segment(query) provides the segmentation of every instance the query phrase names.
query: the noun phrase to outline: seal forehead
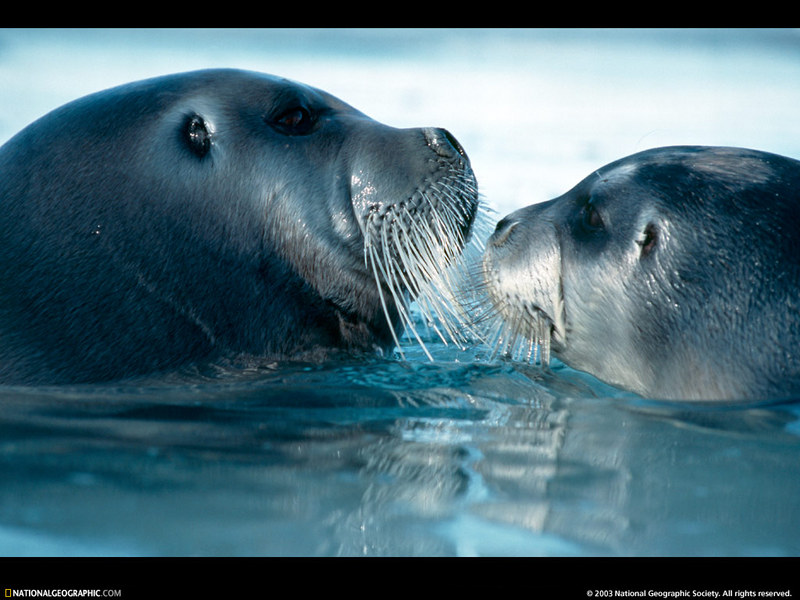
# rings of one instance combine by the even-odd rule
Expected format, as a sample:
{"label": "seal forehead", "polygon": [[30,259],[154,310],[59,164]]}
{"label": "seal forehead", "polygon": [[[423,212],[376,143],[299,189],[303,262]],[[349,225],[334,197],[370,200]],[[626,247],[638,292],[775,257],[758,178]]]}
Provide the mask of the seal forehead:
{"label": "seal forehead", "polygon": [[768,162],[761,157],[747,154],[741,151],[736,152],[728,148],[718,148],[707,151],[704,155],[704,160],[698,161],[693,161],[689,163],[699,174],[712,177],[741,182],[743,173],[747,174],[746,180],[748,184],[769,182],[774,176],[774,169]]}
{"label": "seal forehead", "polygon": [[640,167],[638,163],[632,162],[627,163],[623,163],[612,167],[607,170],[601,170],[596,172],[597,177],[599,177],[602,183],[622,183],[635,176]]}

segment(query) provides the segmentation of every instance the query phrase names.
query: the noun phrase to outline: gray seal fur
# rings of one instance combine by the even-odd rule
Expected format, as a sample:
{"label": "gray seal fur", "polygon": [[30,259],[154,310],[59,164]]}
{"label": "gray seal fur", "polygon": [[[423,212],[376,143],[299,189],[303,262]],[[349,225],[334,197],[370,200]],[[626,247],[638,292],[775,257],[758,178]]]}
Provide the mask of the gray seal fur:
{"label": "gray seal fur", "polygon": [[650,398],[713,400],[786,399],[800,394],[800,161],[750,149],[718,147],[668,147],[644,151],[611,163],[590,175],[563,196],[516,211],[500,221],[487,246],[482,270],[498,323],[495,334],[499,348],[519,356],[534,348],[544,350],[536,357],[547,364],[549,352],[572,367],[590,373],[611,384]]}
{"label": "gray seal fur", "polygon": [[397,129],[378,123],[324,91],[274,76],[238,70],[216,69],[158,77],[113,88],[74,101],[33,122],[0,149],[0,383],[59,383],[107,381],[226,357],[305,358],[320,360],[333,355],[387,351],[396,343],[409,296],[418,295],[428,279],[391,281],[393,270],[384,262],[414,242],[385,234],[389,221],[399,223],[404,234],[426,239],[430,249],[416,251],[422,257],[446,247],[450,262],[461,253],[478,207],[477,184],[465,152],[449,132],[437,128]]}

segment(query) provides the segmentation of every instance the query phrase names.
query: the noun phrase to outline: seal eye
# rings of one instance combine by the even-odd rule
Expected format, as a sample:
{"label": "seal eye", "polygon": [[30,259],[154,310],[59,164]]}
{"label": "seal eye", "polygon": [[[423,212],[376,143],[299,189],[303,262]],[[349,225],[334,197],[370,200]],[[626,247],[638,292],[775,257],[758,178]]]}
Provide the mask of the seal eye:
{"label": "seal eye", "polygon": [[201,158],[208,154],[211,146],[211,134],[205,121],[201,116],[195,114],[188,117],[184,123],[183,134],[185,141],[189,148],[197,157]]}
{"label": "seal eye", "polygon": [[640,257],[643,258],[649,255],[656,246],[658,236],[656,228],[653,223],[649,223],[646,227],[644,232],[644,236],[642,240],[637,242],[641,247],[641,253]]}
{"label": "seal eye", "polygon": [[309,110],[301,106],[296,106],[284,112],[275,119],[271,121],[271,125],[281,132],[287,135],[305,135],[309,133],[316,122]]}
{"label": "seal eye", "polygon": [[592,232],[600,230],[604,227],[604,223],[600,214],[591,202],[587,202],[582,209],[581,214],[582,224],[585,230]]}

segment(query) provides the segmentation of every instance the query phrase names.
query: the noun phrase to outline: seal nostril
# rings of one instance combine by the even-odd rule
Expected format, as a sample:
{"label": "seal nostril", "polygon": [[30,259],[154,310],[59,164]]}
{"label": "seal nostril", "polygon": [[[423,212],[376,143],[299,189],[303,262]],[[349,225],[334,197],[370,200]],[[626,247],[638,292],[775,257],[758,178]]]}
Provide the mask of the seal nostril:
{"label": "seal nostril", "polygon": [[455,158],[456,156],[467,157],[466,153],[461,145],[455,137],[448,131],[442,128],[427,128],[423,130],[428,146],[432,148],[438,155],[447,158]]}
{"label": "seal nostril", "polygon": [[516,219],[511,219],[507,217],[499,221],[495,229],[494,233],[489,240],[491,244],[498,247],[505,243],[513,230],[518,225],[519,221]]}
{"label": "seal nostril", "polygon": [[466,157],[466,154],[463,148],[456,138],[448,131],[446,129],[442,129],[441,131],[449,143],[457,152],[457,153],[463,157]]}
{"label": "seal nostril", "polygon": [[505,217],[498,222],[495,229],[495,233],[498,233],[502,230],[509,226],[509,224],[510,220],[506,217]]}

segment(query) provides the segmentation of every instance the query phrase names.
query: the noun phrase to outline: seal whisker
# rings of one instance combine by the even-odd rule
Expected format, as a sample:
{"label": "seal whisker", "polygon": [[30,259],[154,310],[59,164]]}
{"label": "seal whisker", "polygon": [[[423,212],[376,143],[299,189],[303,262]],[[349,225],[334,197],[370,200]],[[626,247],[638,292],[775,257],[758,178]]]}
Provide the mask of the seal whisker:
{"label": "seal whisker", "polygon": [[[450,325],[450,319],[439,303],[433,303],[429,302],[430,295],[427,288],[436,280],[437,268],[429,259],[433,258],[432,253],[427,246],[427,239],[419,239],[418,244],[404,244],[399,235],[398,230],[405,234],[409,233],[402,223],[394,230],[395,247],[402,262],[403,267],[400,271],[407,288],[415,292],[417,304],[422,314],[429,321],[431,326],[443,342],[447,344],[447,337],[440,330],[436,323],[437,319],[447,331],[451,338],[455,337],[456,332]],[[416,271],[419,267],[423,267],[426,272],[422,278]],[[423,254],[422,247],[428,250],[427,256]],[[416,253],[416,257],[410,257],[411,252]],[[404,276],[403,271],[409,276]]]}
{"label": "seal whisker", "polygon": [[378,267],[381,266],[375,255],[374,246],[369,246],[369,262],[375,277],[376,285],[382,309],[384,313],[391,335],[396,346],[400,346],[399,340],[394,327],[392,321],[383,291],[381,283],[381,279],[378,273]]}
{"label": "seal whisker", "polygon": [[[459,331],[469,319],[467,319],[462,306],[455,297],[455,291],[458,286],[456,279],[460,276],[455,269],[449,269],[457,255],[454,250],[440,244],[436,247],[430,250],[431,258],[436,261],[432,266],[435,276],[428,278],[422,287],[419,302],[425,300],[426,307],[429,314],[433,312],[448,332],[451,341],[460,342],[461,335]],[[455,236],[442,232],[440,239],[451,239]],[[429,237],[433,237],[433,232],[427,227]],[[437,225],[447,226],[442,219]],[[443,343],[449,342],[442,336]]]}
{"label": "seal whisker", "polygon": [[491,358],[495,359],[499,356],[507,356],[511,359],[539,365],[545,369],[550,363],[550,334],[552,323],[539,309],[531,305],[507,298],[495,300],[478,315],[476,323],[484,332],[486,342],[492,350]]}
{"label": "seal whisker", "polygon": [[[460,156],[452,162],[441,161],[443,172],[430,179],[407,200],[373,207],[366,216],[362,230],[364,234],[365,256],[377,285],[383,289],[384,314],[388,317],[395,311],[398,325],[420,345],[428,358],[433,360],[426,343],[423,326],[445,345],[454,344],[462,350],[468,341],[482,340],[483,332],[475,327],[476,319],[472,309],[483,305],[473,299],[475,278],[469,266],[469,257],[476,258],[484,249],[483,241],[488,235],[488,221],[483,223],[483,216],[490,213],[479,200],[476,182],[468,165]],[[401,331],[391,326],[400,357],[405,354],[397,341]],[[390,309],[390,301],[397,305]]]}
{"label": "seal whisker", "polygon": [[[397,274],[397,269],[392,268],[395,263],[390,253],[389,236],[385,224],[381,229],[381,234],[384,260],[381,264],[385,279],[392,294],[402,322],[407,330],[416,338],[429,360],[433,360],[416,328],[414,321],[410,315],[408,303],[405,298],[402,292],[402,285],[398,285]],[[397,345],[398,351],[402,356],[405,356],[398,341]],[[392,224],[392,230],[396,231],[395,223]]]}

